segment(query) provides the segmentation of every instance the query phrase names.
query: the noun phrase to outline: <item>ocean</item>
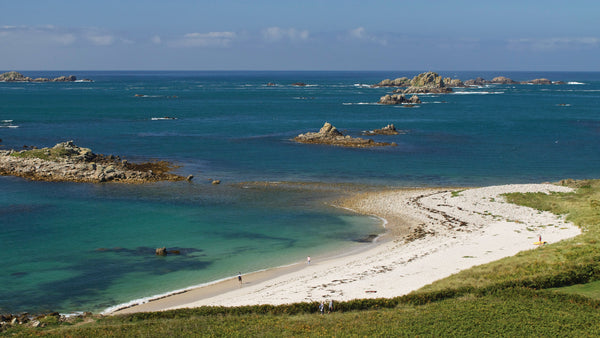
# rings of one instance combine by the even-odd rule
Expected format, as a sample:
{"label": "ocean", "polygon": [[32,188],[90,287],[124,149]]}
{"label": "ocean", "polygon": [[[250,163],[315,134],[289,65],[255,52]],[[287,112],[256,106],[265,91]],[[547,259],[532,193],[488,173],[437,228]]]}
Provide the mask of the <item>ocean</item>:
{"label": "ocean", "polygon": [[[71,74],[94,82],[48,83],[0,83],[0,149],[21,149],[25,146],[48,147],[68,139],[97,153],[118,155],[131,161],[166,160],[178,165],[177,174],[194,176],[192,182],[164,182],[144,185],[88,184],[33,182],[13,177],[0,177],[0,260],[4,261],[0,275],[0,313],[101,311],[118,305],[246,273],[305,260],[307,255],[315,256],[368,245],[360,240],[384,231],[380,220],[330,206],[326,201],[337,194],[320,183],[355,184],[385,187],[448,186],[457,187],[597,178],[600,165],[600,72],[437,72],[443,76],[465,80],[481,76],[488,79],[501,75],[520,81],[543,77],[566,84],[544,85],[510,84],[456,89],[452,94],[420,95],[422,103],[412,107],[377,105],[378,98],[392,90],[368,86],[384,79],[418,75],[416,71],[362,72],[252,72],[248,71],[128,72],[68,71],[64,72],[21,72],[29,77],[54,77]],[[295,143],[289,140],[301,133],[318,130],[327,121],[350,136],[391,124],[403,132],[399,135],[369,137],[379,141],[398,143],[397,147],[357,149]],[[249,182],[299,182],[307,186],[267,187]],[[156,256],[153,251],[160,246],[181,251],[181,255]],[[213,179],[221,180],[221,185],[211,185]],[[308,86],[292,86],[299,81]]]}

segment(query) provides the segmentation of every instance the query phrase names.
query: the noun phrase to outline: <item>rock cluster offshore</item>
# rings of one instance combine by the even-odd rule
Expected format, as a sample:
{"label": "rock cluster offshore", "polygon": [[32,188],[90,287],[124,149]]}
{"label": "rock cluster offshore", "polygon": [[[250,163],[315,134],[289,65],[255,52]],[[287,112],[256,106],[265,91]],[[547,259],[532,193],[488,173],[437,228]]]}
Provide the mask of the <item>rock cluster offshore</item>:
{"label": "rock cluster offshore", "polygon": [[96,183],[110,182],[131,183],[143,183],[161,181],[176,181],[183,180],[187,178],[167,172],[174,167],[165,162],[152,162],[141,164],[134,164],[113,155],[107,156],[93,153],[90,149],[76,146],[72,141],[57,144],[51,148],[16,151],[14,150],[0,151],[0,175],[7,176],[16,176],[38,181],[62,181]]}
{"label": "rock cluster offshore", "polygon": [[396,143],[380,142],[375,142],[374,140],[354,137],[342,134],[339,130],[328,122],[325,123],[318,133],[310,132],[299,135],[293,139],[295,142],[311,144],[322,144],[347,147],[362,148],[384,146],[396,146]]}
{"label": "rock cluster offshore", "polygon": [[[13,71],[0,74],[0,82],[73,82],[78,80],[75,75],[61,76],[53,79],[47,78],[33,78],[27,77],[18,72]],[[85,81],[92,81],[90,80],[82,80]]]}

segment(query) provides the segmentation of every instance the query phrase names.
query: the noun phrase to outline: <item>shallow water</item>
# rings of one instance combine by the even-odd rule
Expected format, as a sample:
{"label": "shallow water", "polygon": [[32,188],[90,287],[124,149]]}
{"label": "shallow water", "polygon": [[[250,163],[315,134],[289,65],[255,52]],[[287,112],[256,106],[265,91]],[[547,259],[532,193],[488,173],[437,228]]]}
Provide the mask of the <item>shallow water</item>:
{"label": "shallow water", "polygon": [[[0,312],[97,311],[121,303],[203,283],[233,275],[302,260],[307,256],[357,244],[356,240],[382,231],[379,221],[323,205],[322,190],[244,188],[239,182],[256,181],[345,182],[393,186],[465,186],[550,181],[566,178],[592,178],[598,176],[600,123],[600,73],[440,73],[463,79],[504,75],[519,81],[542,77],[572,83],[548,86],[500,85],[456,90],[454,94],[420,96],[423,103],[411,108],[373,104],[389,89],[363,87],[389,77],[414,76],[417,72],[82,72],[75,75],[96,80],[91,83],[0,83],[0,136],[2,148],[21,148],[25,145],[50,146],[69,139],[98,153],[119,155],[132,161],[155,159],[170,160],[180,165],[179,174],[196,176],[192,184],[184,182],[137,185],[49,183],[31,182],[11,177],[0,177],[0,239],[4,246],[0,258],[4,263],[0,277]],[[398,143],[397,148],[353,149],[291,143],[290,139],[300,133],[318,130],[326,120],[351,136],[392,123],[407,133],[395,136],[376,136],[377,140]],[[156,257],[153,249],[164,246],[182,251],[180,256]],[[41,72],[25,75],[51,77],[61,73]],[[210,184],[211,177],[224,181],[219,187]],[[297,81],[308,83],[307,87],[290,86]]]}

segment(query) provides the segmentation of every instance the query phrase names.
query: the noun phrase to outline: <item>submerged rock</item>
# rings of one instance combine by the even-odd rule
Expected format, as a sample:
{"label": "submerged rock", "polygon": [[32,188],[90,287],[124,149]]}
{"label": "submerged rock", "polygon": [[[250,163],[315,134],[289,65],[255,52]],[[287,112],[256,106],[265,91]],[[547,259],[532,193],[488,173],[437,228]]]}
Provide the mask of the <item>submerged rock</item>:
{"label": "submerged rock", "polygon": [[325,123],[318,133],[311,132],[299,135],[293,139],[296,142],[310,144],[322,144],[347,147],[364,148],[382,146],[396,146],[396,143],[376,142],[371,139],[355,138],[345,135],[338,131],[336,127],[327,122]]}

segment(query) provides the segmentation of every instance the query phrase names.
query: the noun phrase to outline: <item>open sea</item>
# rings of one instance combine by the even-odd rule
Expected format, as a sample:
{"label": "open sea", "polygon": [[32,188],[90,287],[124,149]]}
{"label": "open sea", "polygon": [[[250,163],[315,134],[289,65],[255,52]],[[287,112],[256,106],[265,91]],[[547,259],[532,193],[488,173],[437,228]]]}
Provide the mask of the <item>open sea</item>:
{"label": "open sea", "polygon": [[[545,77],[562,85],[492,85],[475,88],[459,88],[449,95],[419,95],[423,103],[412,107],[376,105],[377,100],[392,89],[368,87],[386,78],[412,77],[421,72],[258,72],[236,71],[168,72],[122,72],[68,71],[64,72],[21,72],[28,77],[54,77],[71,74],[94,82],[54,83],[0,83],[0,149],[22,149],[24,145],[46,147],[70,140],[97,153],[118,155],[135,163],[156,159],[170,161],[180,166],[176,173],[196,176],[192,182],[166,182],[142,185],[88,184],[33,182],[13,177],[0,177],[0,313],[59,311],[66,314],[81,311],[100,312],[114,306],[246,273],[305,260],[307,255],[318,256],[329,252],[364,246],[359,240],[384,231],[380,220],[328,206],[323,200],[331,193],[324,189],[263,188],[243,182],[271,182],[346,183],[401,187],[428,186],[474,186],[596,178],[600,177],[600,72],[438,72],[441,76],[468,80],[479,76],[489,79],[501,75],[519,81]],[[397,147],[355,149],[294,143],[289,140],[301,133],[318,130],[327,121],[351,136],[392,124],[404,132],[399,135],[369,137],[378,141],[397,142]],[[181,251],[181,255],[155,256],[154,249],[163,246]],[[221,179],[222,185],[212,185],[210,179]],[[308,84],[303,87],[292,86],[296,81]]]}

